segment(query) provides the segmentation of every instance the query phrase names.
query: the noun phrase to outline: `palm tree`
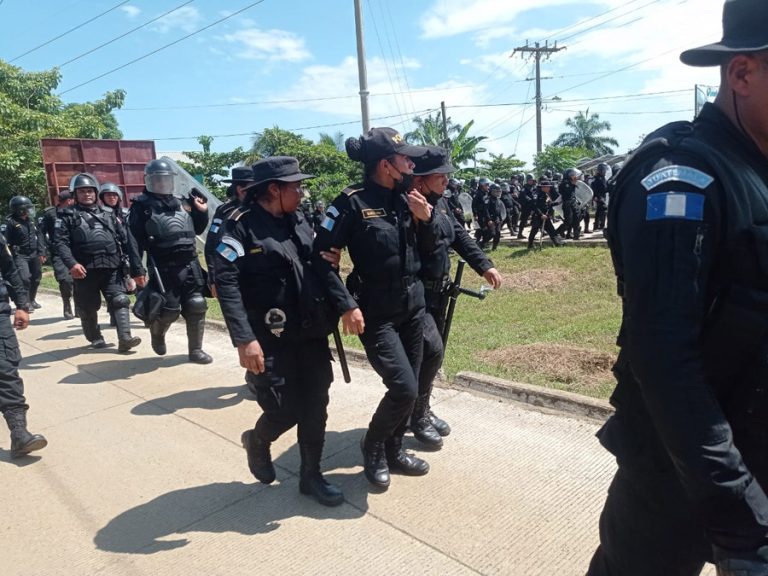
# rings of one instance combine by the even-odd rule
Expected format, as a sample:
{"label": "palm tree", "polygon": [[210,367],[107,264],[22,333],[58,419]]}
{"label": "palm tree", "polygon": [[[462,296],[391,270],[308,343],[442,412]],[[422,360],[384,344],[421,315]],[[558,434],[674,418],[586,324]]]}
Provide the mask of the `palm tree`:
{"label": "palm tree", "polygon": [[466,163],[476,155],[485,152],[484,148],[479,148],[479,143],[487,138],[486,136],[469,136],[468,132],[474,124],[474,120],[463,126],[452,122],[450,118],[446,119],[446,130],[444,131],[441,112],[437,112],[435,116],[417,117],[413,119],[416,129],[405,134],[404,138],[409,144],[420,145],[441,146],[449,150],[453,164],[458,166]]}
{"label": "palm tree", "polygon": [[330,145],[334,147],[340,151],[344,151],[344,142],[345,140],[343,131],[338,131],[332,135],[324,132],[321,132],[319,135],[318,144],[325,144]]}
{"label": "palm tree", "polygon": [[618,147],[618,141],[608,136],[601,136],[600,133],[611,130],[611,122],[599,120],[599,114],[590,115],[588,108],[585,113],[581,112],[576,116],[565,121],[565,125],[573,131],[563,133],[553,142],[553,146],[564,146],[587,149],[596,156],[614,153],[614,147]]}

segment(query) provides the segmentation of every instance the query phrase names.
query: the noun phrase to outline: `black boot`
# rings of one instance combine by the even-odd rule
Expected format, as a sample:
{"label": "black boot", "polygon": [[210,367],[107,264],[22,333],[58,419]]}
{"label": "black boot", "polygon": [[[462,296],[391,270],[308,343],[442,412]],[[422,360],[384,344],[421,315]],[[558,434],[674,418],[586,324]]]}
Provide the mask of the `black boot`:
{"label": "black boot", "polygon": [[428,407],[429,393],[418,397],[415,403],[412,415],[410,421],[410,428],[415,438],[420,442],[433,450],[437,450],[441,448],[443,444],[442,437],[434,427],[431,422],[428,416]]}
{"label": "black boot", "polygon": [[162,356],[166,354],[167,350],[165,340],[165,336],[171,324],[175,321],[178,316],[178,312],[167,309],[163,309],[159,317],[152,321],[149,326],[149,330],[151,338],[151,347],[156,354]]}
{"label": "black boot", "polygon": [[326,506],[337,506],[343,503],[345,497],[339,487],[328,482],[324,479],[320,471],[320,462],[322,454],[323,444],[321,443],[304,444],[300,442],[299,445],[301,456],[301,464],[299,489],[302,494],[313,496],[320,503]]}
{"label": "black boot", "polygon": [[428,417],[433,426],[440,435],[440,436],[444,437],[449,435],[451,431],[451,427],[447,422],[440,418],[435,415],[428,406]]}
{"label": "black boot", "polygon": [[63,299],[63,315],[66,320],[70,320],[74,318],[74,314],[73,313],[70,298]]}
{"label": "black boot", "polygon": [[186,322],[186,328],[188,341],[189,359],[191,362],[201,364],[209,364],[213,361],[212,357],[202,350],[202,345],[205,327],[205,314],[201,315],[190,315],[185,318]]}
{"label": "black boot", "polygon": [[271,459],[270,448],[270,443],[265,441],[258,437],[254,430],[247,430],[241,434],[241,443],[247,453],[248,465],[250,470],[254,477],[262,483],[267,484],[273,483],[277,475]]}
{"label": "black boot", "polygon": [[141,338],[131,335],[130,324],[130,313],[128,308],[119,308],[113,311],[118,339],[118,352],[125,353],[137,346],[141,343]]}
{"label": "black boot", "polygon": [[6,410],[4,414],[9,429],[11,433],[11,458],[16,459],[43,448],[47,445],[47,441],[42,435],[36,434],[32,434],[27,430],[26,415],[26,408],[22,407],[13,407]]}
{"label": "black boot", "polygon": [[390,470],[411,476],[421,476],[427,474],[429,470],[429,464],[425,461],[403,450],[402,446],[403,440],[402,436],[391,436],[385,443],[386,460]]}
{"label": "black boot", "polygon": [[384,452],[384,442],[372,442],[367,440],[367,434],[361,438],[361,450],[363,454],[364,462],[364,473],[369,482],[378,488],[386,490],[390,484],[390,474]]}

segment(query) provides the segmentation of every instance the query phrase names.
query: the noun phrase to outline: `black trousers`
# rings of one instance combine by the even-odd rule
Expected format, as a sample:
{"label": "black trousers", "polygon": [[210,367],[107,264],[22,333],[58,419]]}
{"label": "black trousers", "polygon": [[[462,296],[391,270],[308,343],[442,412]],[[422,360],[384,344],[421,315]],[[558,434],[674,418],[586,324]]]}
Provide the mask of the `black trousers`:
{"label": "black trousers", "polygon": [[247,371],[246,380],[256,388],[258,402],[263,411],[255,426],[256,435],[268,442],[273,442],[292,427],[297,425],[297,434],[300,444],[320,444],[324,443],[330,385],[333,380],[330,352],[327,339],[313,340],[302,342],[292,342],[275,340],[259,340],[265,355],[266,371],[259,375]]}
{"label": "black trousers", "polygon": [[444,356],[444,351],[442,338],[435,319],[431,313],[427,313],[424,318],[423,339],[423,358],[418,377],[418,396],[424,396],[430,394],[436,377],[443,362]]}
{"label": "black trousers", "polygon": [[607,207],[605,201],[601,199],[596,199],[595,203],[596,207],[595,218],[595,223],[594,228],[595,230],[604,228],[606,224]]}
{"label": "black trousers", "polygon": [[4,413],[9,408],[19,407],[28,408],[24,395],[23,381],[19,374],[18,369],[21,356],[15,332],[11,324],[9,313],[0,313],[0,413]]}
{"label": "black trousers", "polygon": [[23,284],[29,296],[30,303],[35,301],[42,275],[42,265],[39,256],[30,256],[19,254],[14,259],[20,275]]}
{"label": "black trousers", "polygon": [[126,293],[121,276],[117,268],[111,269],[89,269],[85,278],[74,280],[74,296],[76,307],[89,314],[95,313],[101,308],[101,294],[109,304],[115,296]]}
{"label": "black trousers", "polygon": [[551,220],[549,217],[545,219],[539,214],[535,213],[532,219],[531,231],[528,240],[528,246],[532,247],[537,234],[542,228],[542,222],[544,230],[549,236],[552,241],[556,242],[557,233]]}
{"label": "black trousers", "polygon": [[418,378],[423,352],[423,338],[424,308],[417,310],[386,321],[374,320],[367,322],[364,333],[359,336],[365,349],[368,360],[387,388],[387,392],[379,404],[369,425],[367,436],[369,441],[382,442],[393,436],[400,437],[404,435],[413,406],[418,394]]}
{"label": "black trousers", "polygon": [[55,278],[59,284],[60,294],[64,300],[68,300],[72,298],[73,292],[73,280],[69,271],[69,270],[60,258],[54,255],[51,260],[52,262]]}
{"label": "black trousers", "polygon": [[184,305],[193,295],[202,296],[205,283],[202,271],[199,262],[195,259],[184,265],[169,267],[163,267],[161,261],[157,262],[160,275],[164,284],[166,302],[165,307],[171,309],[185,309]]}
{"label": "black trousers", "polygon": [[521,209],[520,218],[518,229],[518,233],[519,237],[523,237],[523,231],[528,222],[529,219],[534,211],[534,207],[527,205],[523,205]]}

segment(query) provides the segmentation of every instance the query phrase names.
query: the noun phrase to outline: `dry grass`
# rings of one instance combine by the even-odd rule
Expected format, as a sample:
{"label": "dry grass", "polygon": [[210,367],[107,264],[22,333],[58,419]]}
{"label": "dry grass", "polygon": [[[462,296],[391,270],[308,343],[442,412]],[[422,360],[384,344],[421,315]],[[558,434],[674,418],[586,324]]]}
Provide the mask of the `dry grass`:
{"label": "dry grass", "polygon": [[529,344],[508,346],[498,349],[479,352],[477,356],[482,361],[502,369],[511,371],[536,372],[557,383],[570,386],[578,385],[583,392],[596,391],[612,378],[611,368],[615,359],[615,355],[590,349],[567,345],[548,343]]}
{"label": "dry grass", "polygon": [[549,268],[547,269],[533,269],[510,273],[501,273],[502,279],[502,290],[508,290],[526,292],[549,291],[554,290],[566,285],[571,278],[571,273],[569,270],[560,268]]}

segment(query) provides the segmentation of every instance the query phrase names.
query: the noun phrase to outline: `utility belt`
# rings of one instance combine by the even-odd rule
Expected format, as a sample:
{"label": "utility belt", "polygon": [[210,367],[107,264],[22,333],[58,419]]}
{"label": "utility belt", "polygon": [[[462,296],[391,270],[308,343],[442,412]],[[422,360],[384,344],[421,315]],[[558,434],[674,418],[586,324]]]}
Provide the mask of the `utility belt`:
{"label": "utility belt", "polygon": [[450,279],[447,275],[439,279],[426,279],[422,280],[425,290],[424,291],[441,293],[449,287],[450,283]]}

